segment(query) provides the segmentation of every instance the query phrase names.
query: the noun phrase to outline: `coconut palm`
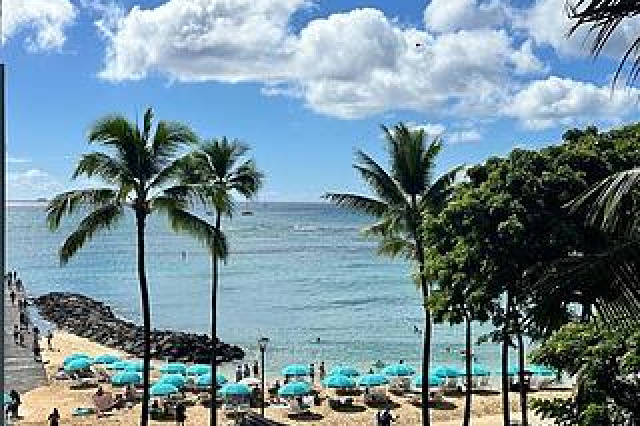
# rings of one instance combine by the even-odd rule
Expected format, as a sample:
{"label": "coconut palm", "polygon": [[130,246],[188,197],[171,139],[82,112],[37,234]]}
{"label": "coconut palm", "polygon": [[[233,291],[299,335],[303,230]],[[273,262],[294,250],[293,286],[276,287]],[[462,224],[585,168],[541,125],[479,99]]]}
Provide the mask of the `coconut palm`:
{"label": "coconut palm", "polygon": [[[217,325],[217,296],[219,273],[218,274],[219,260],[225,260],[228,254],[228,248],[221,221],[223,217],[232,218],[236,206],[233,199],[233,194],[238,194],[248,199],[254,196],[262,185],[263,175],[256,167],[255,160],[244,158],[249,150],[248,146],[236,140],[231,141],[224,137],[220,139],[214,139],[203,144],[189,156],[189,167],[184,170],[183,181],[192,184],[191,188],[197,188],[197,194],[198,200],[208,207],[212,208],[214,215],[214,227],[217,237],[215,244],[216,249],[211,252],[212,277],[211,292],[211,333],[214,338],[213,352],[210,360],[214,378],[216,373],[216,349],[215,340]],[[211,406],[210,425],[216,424],[216,417],[215,404]],[[216,389],[212,384],[214,402],[216,399]]]}
{"label": "coconut palm", "polygon": [[[422,212],[436,213],[444,206],[450,195],[453,181],[460,168],[455,169],[434,180],[433,172],[436,157],[443,147],[439,137],[428,143],[423,129],[413,130],[401,123],[390,129],[382,125],[390,160],[390,172],[385,171],[372,157],[361,151],[357,151],[354,167],[374,193],[373,197],[349,193],[326,193],[324,198],[337,205],[376,217],[377,221],[363,230],[365,234],[380,237],[379,254],[394,256],[403,254],[419,266],[419,285],[422,297],[425,316],[422,368],[422,383],[429,384],[429,371],[431,332],[431,315],[428,305],[430,289],[428,279],[425,273],[425,249],[422,234]],[[422,387],[422,420],[424,425],[430,425],[428,398],[428,385]]]}
{"label": "coconut palm", "polygon": [[[569,15],[574,21],[569,33],[573,34],[581,27],[585,26],[589,27],[589,32],[595,34],[591,50],[595,57],[600,53],[614,32],[624,20],[637,17],[640,13],[640,4],[634,0],[579,0],[567,2]],[[630,56],[635,55],[630,71],[632,81],[636,78],[640,69],[640,55],[638,49],[640,45],[640,36],[628,47],[622,58],[615,75],[614,82],[616,81]]]}
{"label": "coconut palm", "polygon": [[83,154],[76,167],[72,177],[84,176],[102,181],[104,187],[73,190],[58,195],[47,205],[47,221],[52,231],[58,229],[63,217],[78,213],[84,216],[76,228],[65,240],[59,251],[60,262],[65,265],[84,244],[100,232],[108,231],[122,220],[128,207],[134,212],[137,234],[137,266],[140,291],[144,338],[143,390],[141,425],[148,425],[151,312],[145,266],[145,227],[148,216],[155,212],[166,214],[173,230],[194,236],[211,248],[215,239],[215,228],[188,211],[188,188],[176,180],[185,158],[179,155],[181,150],[196,142],[197,138],[187,126],[175,122],[161,121],[153,128],[153,112],[148,108],[144,116],[142,129],[121,115],[111,115],[98,120],[90,129],[88,139],[90,144],[99,143],[104,150]]}

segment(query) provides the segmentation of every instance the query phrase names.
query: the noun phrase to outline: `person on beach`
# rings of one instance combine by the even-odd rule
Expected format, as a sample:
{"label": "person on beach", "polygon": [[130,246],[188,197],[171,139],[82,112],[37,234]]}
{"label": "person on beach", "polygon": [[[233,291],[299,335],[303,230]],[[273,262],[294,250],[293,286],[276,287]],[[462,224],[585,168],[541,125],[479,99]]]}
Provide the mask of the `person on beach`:
{"label": "person on beach", "polygon": [[18,344],[22,347],[24,347],[24,335],[21,331],[19,334],[18,340],[19,340]]}
{"label": "person on beach", "polygon": [[310,366],[310,379],[312,384],[316,382],[314,382],[315,372],[315,368],[313,363],[311,363]]}
{"label": "person on beach", "polygon": [[33,350],[34,360],[37,361],[42,361],[41,356],[41,348],[40,348],[38,340],[34,340]]}
{"label": "person on beach", "polygon": [[259,375],[259,364],[257,360],[256,360],[253,365],[253,374],[256,379]]}
{"label": "person on beach", "polygon": [[19,343],[19,337],[20,333],[19,328],[17,324],[14,324],[14,332],[13,330],[14,343],[17,344]]}
{"label": "person on beach", "polygon": [[402,359],[400,359],[399,364],[403,364],[404,362],[404,360]]}
{"label": "person on beach", "polygon": [[243,373],[241,365],[238,365],[236,369],[236,382],[240,382],[243,378]]}
{"label": "person on beach", "polygon": [[184,403],[180,402],[175,406],[176,424],[178,426],[184,426],[184,423],[186,419],[186,407]]}
{"label": "person on beach", "polygon": [[244,365],[244,378],[249,378],[251,375],[251,371],[248,363],[247,363],[245,364]]}
{"label": "person on beach", "polygon": [[320,381],[323,381],[325,377],[326,373],[324,361],[321,361],[319,368],[319,375]]}
{"label": "person on beach", "polygon": [[13,307],[15,305],[16,295],[15,291],[12,289],[11,288],[10,295],[10,299]]}
{"label": "person on beach", "polygon": [[54,408],[52,412],[48,415],[49,426],[59,426],[60,415],[57,408]]}
{"label": "person on beach", "polygon": [[394,422],[398,419],[393,417],[391,413],[388,405],[383,411],[378,412],[377,417],[378,425],[381,426],[391,426],[391,422]]}
{"label": "person on beach", "polygon": [[49,331],[47,335],[47,339],[48,349],[51,351],[53,351],[52,341],[53,337],[53,335],[51,331]]}
{"label": "person on beach", "polygon": [[18,392],[14,389],[12,389],[9,394],[11,401],[9,409],[10,409],[11,415],[12,418],[17,419],[19,416],[19,407],[21,404],[20,396]]}

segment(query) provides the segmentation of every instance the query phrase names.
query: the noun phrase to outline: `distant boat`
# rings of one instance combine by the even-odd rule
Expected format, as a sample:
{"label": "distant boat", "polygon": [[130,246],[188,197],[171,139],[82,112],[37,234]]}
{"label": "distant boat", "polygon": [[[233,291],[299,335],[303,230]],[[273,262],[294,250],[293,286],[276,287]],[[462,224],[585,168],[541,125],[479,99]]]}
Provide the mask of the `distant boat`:
{"label": "distant boat", "polygon": [[247,210],[241,212],[241,215],[245,216],[249,216],[254,214],[253,211]]}
{"label": "distant boat", "polygon": [[38,202],[47,202],[48,200],[46,198],[42,197],[38,198],[35,200]]}

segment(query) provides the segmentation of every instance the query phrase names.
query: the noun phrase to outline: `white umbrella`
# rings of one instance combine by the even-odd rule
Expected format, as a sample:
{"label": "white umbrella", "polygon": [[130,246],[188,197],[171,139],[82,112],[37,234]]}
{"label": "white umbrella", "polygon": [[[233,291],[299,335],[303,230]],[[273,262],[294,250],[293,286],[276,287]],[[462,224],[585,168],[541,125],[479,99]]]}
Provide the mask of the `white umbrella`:
{"label": "white umbrella", "polygon": [[248,377],[243,379],[238,383],[244,384],[250,386],[258,386],[262,383],[261,382],[258,378],[250,377]]}

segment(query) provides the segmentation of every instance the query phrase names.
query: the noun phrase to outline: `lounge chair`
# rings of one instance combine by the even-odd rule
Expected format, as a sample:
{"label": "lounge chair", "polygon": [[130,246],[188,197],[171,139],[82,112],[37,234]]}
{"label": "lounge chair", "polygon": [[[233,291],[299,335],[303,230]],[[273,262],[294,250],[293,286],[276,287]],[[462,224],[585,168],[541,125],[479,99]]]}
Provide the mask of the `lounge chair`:
{"label": "lounge chair", "polygon": [[372,391],[364,394],[364,404],[373,407],[387,406],[385,405],[390,402],[390,398],[382,392],[372,390]]}
{"label": "lounge chair", "polygon": [[95,409],[94,409],[90,407],[79,407],[72,410],[72,416],[74,417],[78,417],[91,415],[95,413]]}
{"label": "lounge chair", "polygon": [[94,388],[98,386],[97,380],[93,378],[80,378],[73,380],[70,385],[70,389],[74,390],[87,389]]}
{"label": "lounge chair", "polygon": [[310,413],[309,408],[308,406],[300,406],[296,400],[294,400],[289,404],[289,408],[287,412],[287,416],[291,418],[296,418],[304,416]]}

